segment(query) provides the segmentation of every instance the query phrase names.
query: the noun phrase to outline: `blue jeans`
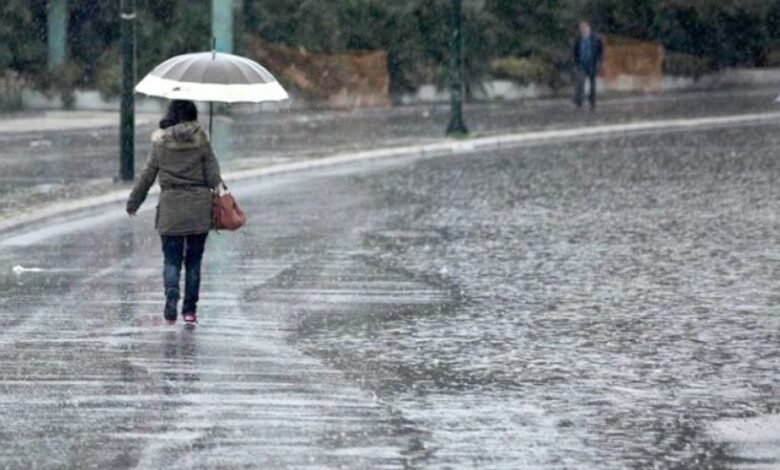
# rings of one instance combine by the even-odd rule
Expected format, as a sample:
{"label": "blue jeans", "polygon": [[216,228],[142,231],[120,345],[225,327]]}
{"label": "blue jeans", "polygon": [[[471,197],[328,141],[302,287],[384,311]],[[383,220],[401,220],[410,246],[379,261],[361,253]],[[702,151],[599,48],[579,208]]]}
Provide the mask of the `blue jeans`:
{"label": "blue jeans", "polygon": [[578,107],[582,106],[584,99],[586,81],[589,81],[589,94],[588,99],[590,103],[591,107],[595,107],[596,101],[596,88],[597,70],[593,68],[578,66],[576,71],[575,98],[575,102]]}
{"label": "blue jeans", "polygon": [[196,235],[178,236],[171,236],[161,235],[163,253],[165,258],[163,276],[167,302],[178,302],[180,289],[180,275],[183,263],[186,269],[185,280],[185,295],[182,313],[196,313],[199,297],[201,264],[208,233]]}

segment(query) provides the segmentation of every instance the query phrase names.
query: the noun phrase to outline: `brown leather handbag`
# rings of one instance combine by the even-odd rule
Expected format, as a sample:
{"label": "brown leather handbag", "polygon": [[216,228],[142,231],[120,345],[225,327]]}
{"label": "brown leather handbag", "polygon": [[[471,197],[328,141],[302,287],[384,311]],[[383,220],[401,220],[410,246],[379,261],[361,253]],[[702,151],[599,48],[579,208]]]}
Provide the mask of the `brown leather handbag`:
{"label": "brown leather handbag", "polygon": [[237,203],[232,194],[228,191],[227,187],[223,184],[224,191],[218,191],[214,196],[212,209],[213,225],[216,230],[226,230],[233,231],[237,230],[246,224],[246,216]]}

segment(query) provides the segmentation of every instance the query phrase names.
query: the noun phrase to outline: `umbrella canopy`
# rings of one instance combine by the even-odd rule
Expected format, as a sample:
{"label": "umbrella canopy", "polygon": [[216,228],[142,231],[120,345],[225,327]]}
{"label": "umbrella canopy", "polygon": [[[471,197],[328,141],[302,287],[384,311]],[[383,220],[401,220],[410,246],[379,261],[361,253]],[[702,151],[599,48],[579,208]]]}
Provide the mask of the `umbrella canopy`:
{"label": "umbrella canopy", "polygon": [[160,64],[135,87],[136,92],[148,95],[170,99],[233,103],[256,103],[268,101],[281,101],[287,99],[288,95],[272,74],[259,64],[249,59],[231,54],[214,52],[203,52],[176,56]]}

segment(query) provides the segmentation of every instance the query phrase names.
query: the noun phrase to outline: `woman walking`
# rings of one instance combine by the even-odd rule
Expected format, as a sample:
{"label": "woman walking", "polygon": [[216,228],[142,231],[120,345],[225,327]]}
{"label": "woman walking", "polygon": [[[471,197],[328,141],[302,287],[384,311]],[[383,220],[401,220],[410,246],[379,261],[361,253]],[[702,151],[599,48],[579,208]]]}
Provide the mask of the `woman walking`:
{"label": "woman walking", "polygon": [[130,216],[134,216],[147,196],[149,190],[158,177],[161,190],[157,211],[155,225],[161,237],[164,260],[163,276],[165,291],[164,319],[170,324],[174,324],[177,319],[180,294],[180,275],[183,263],[186,270],[182,318],[188,325],[197,323],[197,304],[199,297],[201,262],[208,233],[212,227],[212,190],[216,190],[221,183],[220,168],[209,143],[207,133],[197,121],[198,115],[196,106],[191,101],[175,100],[170,103],[166,116],[160,122],[160,129],[153,132],[151,156],[144,171],[130,195],[126,209]]}

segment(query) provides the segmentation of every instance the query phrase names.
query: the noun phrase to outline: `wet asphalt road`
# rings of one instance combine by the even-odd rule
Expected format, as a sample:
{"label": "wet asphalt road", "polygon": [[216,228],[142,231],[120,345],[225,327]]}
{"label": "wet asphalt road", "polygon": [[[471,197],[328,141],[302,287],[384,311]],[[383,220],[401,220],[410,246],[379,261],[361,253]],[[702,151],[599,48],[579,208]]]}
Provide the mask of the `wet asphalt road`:
{"label": "wet asphalt road", "polygon": [[0,284],[0,468],[376,468],[738,468],[754,462],[773,469],[779,461],[748,462],[740,448],[716,438],[708,430],[721,419],[771,415],[780,411],[780,339],[778,242],[780,201],[779,123],[691,132],[672,132],[528,146],[502,152],[352,165],[232,185],[252,220],[239,233],[210,236],[206,257],[200,326],[194,332],[161,325],[160,244],[152,230],[151,206],[132,223],[114,206],[83,220],[54,221],[0,237]]}

